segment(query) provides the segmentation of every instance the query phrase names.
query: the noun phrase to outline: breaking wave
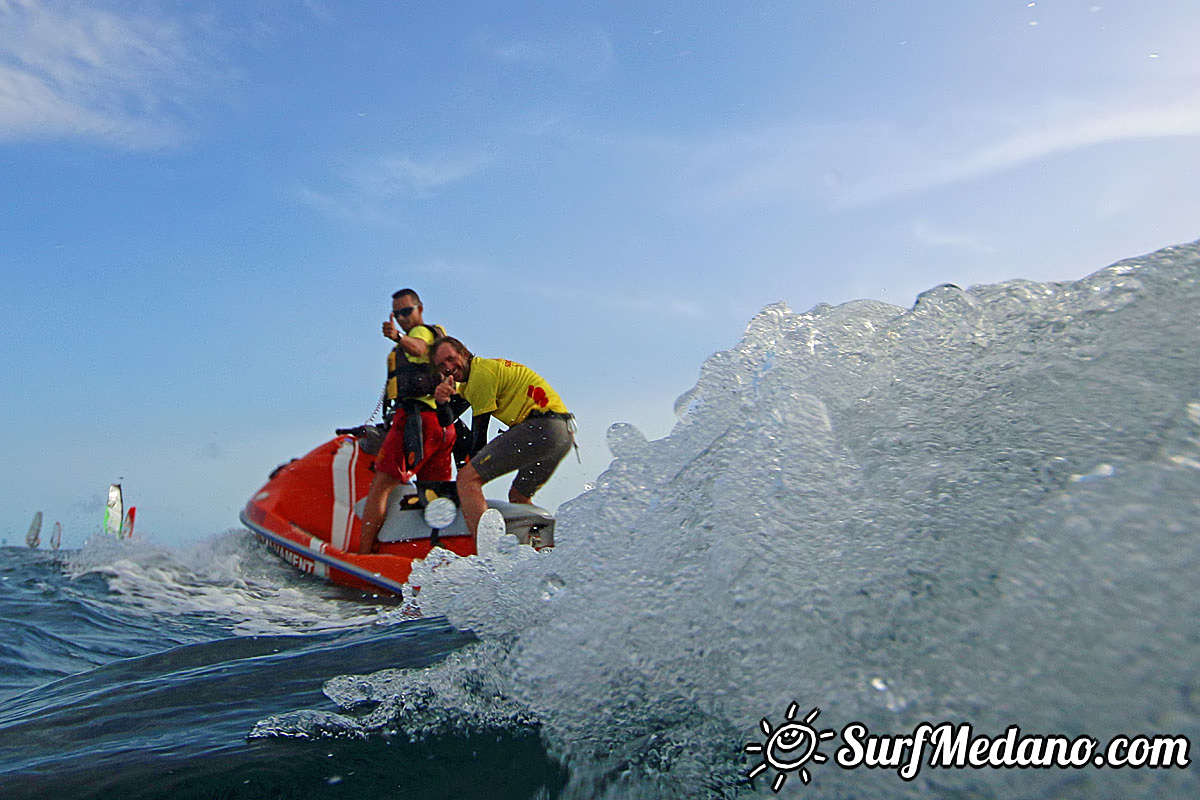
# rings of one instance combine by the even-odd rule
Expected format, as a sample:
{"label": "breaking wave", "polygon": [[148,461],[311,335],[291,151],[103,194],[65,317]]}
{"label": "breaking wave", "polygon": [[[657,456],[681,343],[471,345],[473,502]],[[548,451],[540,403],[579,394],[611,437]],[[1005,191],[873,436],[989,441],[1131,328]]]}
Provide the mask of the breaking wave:
{"label": "breaking wave", "polygon": [[[608,437],[614,459],[593,490],[560,507],[555,551],[524,555],[500,545],[487,557],[442,556],[413,573],[422,614],[443,616],[482,639],[432,668],[333,678],[325,692],[342,709],[300,711],[262,721],[256,730],[266,736],[371,736],[382,732],[420,739],[441,725],[537,731],[551,753],[571,769],[568,797],[736,795],[753,763],[741,748],[762,737],[759,720],[780,718],[792,702],[821,709],[821,722],[836,727],[859,720],[876,733],[902,734],[922,721],[964,721],[995,736],[1012,724],[1031,732],[1104,737],[1119,733],[1200,735],[1200,289],[1200,247],[1193,244],[1118,263],[1077,282],[942,286],[923,293],[910,310],[870,300],[794,313],[780,303],[753,318],[739,346],[708,358],[695,387],[677,402],[678,423],[668,437],[649,442],[632,425],[613,425]],[[828,763],[810,767],[821,797],[1105,797],[1195,794],[1197,780],[1186,771],[930,770],[908,784],[888,770],[844,770]],[[805,790],[789,780],[782,794]]]}

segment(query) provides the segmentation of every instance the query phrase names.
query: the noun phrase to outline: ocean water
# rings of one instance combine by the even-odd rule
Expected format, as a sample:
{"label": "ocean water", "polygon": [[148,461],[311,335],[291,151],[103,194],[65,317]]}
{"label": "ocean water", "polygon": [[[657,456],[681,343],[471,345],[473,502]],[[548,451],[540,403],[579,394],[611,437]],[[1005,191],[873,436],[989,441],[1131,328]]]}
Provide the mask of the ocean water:
{"label": "ocean water", "polygon": [[397,624],[398,603],[342,590],[295,573],[243,531],[229,531],[191,552],[163,551],[137,542],[92,544],[80,551],[54,553],[6,547],[0,575],[0,682],[0,797],[256,798],[261,797],[531,797],[542,787],[561,785],[561,768],[548,759],[535,734],[524,729],[433,731],[425,741],[380,737],[374,740],[321,741],[250,737],[257,720],[269,714],[323,701],[322,683],[348,670],[370,672],[383,667],[421,669],[478,640],[440,620],[407,619]]}
{"label": "ocean water", "polygon": [[[296,576],[241,531],[229,531],[189,552],[95,545],[57,556],[8,547],[0,571],[0,797],[549,797],[1102,798],[1200,796],[1196,767],[924,767],[906,781],[894,761],[851,769],[840,761],[851,723],[893,738],[945,721],[1000,740],[1008,730],[1070,740],[1159,735],[1188,746],[1200,740],[1200,246],[1192,244],[1121,262],[1076,282],[933,287],[908,309],[870,300],[796,313],[778,304],[755,316],[738,346],[707,359],[695,387],[679,399],[673,433],[653,442],[623,423],[608,431],[614,459],[592,489],[560,508],[555,551],[536,554],[494,541],[484,557],[430,559],[413,572],[421,593],[402,603],[361,597]],[[777,735],[803,726],[809,750]]]}

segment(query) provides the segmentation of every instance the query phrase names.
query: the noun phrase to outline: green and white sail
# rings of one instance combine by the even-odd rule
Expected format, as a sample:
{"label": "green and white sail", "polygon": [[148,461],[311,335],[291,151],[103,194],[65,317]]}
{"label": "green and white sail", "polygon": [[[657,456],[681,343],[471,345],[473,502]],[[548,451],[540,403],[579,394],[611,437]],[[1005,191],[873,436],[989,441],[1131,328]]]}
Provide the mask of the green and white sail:
{"label": "green and white sail", "polygon": [[26,544],[31,548],[37,548],[40,544],[40,532],[42,525],[43,515],[41,511],[37,511],[34,516],[26,537]]}
{"label": "green and white sail", "polygon": [[124,510],[121,486],[118,482],[109,486],[103,526],[103,532],[121,539]]}

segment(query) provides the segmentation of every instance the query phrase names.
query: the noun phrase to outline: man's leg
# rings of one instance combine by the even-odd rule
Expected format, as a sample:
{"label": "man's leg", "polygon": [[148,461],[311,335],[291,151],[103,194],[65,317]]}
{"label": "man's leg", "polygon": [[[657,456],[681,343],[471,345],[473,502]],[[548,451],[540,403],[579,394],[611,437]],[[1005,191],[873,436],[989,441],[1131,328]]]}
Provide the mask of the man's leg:
{"label": "man's leg", "polygon": [[414,401],[401,401],[405,403],[406,418],[403,430],[403,458],[401,462],[405,469],[415,472],[418,464],[425,460],[426,455],[425,446],[425,423],[422,406]]}
{"label": "man's leg", "polygon": [[520,466],[509,491],[509,502],[531,504],[534,494],[550,479],[557,467],[569,452],[574,440],[569,425],[564,421],[556,418],[542,419],[535,418],[524,425],[529,429],[528,441],[523,449],[528,453],[536,455],[539,460]]}
{"label": "man's leg", "polygon": [[388,499],[392,490],[400,482],[398,478],[377,470],[370,486],[365,502],[359,544],[358,553],[365,554],[372,552],[379,531],[386,517]]}
{"label": "man's leg", "polygon": [[487,507],[483,492],[484,481],[472,465],[468,463],[458,473],[456,481],[460,507],[464,520],[471,535],[475,538],[479,521]]}
{"label": "man's leg", "polygon": [[438,422],[436,413],[430,411],[422,412],[424,437],[423,447],[424,451],[424,459],[412,469],[419,481],[449,481],[453,478],[451,458],[456,439],[456,430],[452,425],[444,427]]}
{"label": "man's leg", "polygon": [[374,466],[375,473],[366,497],[361,526],[358,553],[365,554],[372,552],[379,532],[387,515],[387,503],[392,489],[401,482],[404,471],[404,432],[408,415],[402,407],[397,410],[388,433],[375,459]]}

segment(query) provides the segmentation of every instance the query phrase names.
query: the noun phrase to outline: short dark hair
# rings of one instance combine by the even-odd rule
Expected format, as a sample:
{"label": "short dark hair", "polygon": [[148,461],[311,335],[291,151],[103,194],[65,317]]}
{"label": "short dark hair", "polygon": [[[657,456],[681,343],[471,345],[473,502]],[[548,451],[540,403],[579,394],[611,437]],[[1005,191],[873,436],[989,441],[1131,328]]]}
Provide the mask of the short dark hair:
{"label": "short dark hair", "polygon": [[475,356],[469,351],[461,341],[454,337],[446,335],[438,337],[429,345],[428,354],[431,361],[438,348],[444,344],[448,344],[462,355],[469,361]]}
{"label": "short dark hair", "polygon": [[417,292],[410,288],[404,288],[392,294],[392,299],[397,299],[403,296],[411,295],[419,306],[423,304]]}

